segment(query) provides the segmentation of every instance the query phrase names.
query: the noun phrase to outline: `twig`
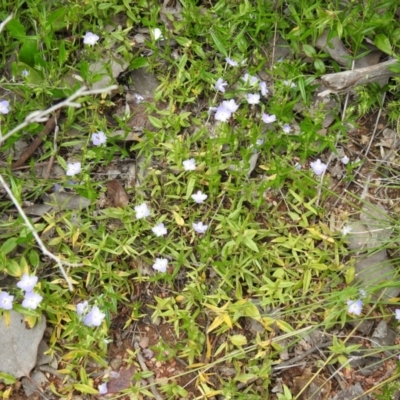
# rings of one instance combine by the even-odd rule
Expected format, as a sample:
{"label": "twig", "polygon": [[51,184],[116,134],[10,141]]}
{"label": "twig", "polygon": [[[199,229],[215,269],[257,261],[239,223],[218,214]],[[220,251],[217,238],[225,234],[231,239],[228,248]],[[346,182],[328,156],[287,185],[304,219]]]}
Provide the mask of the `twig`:
{"label": "twig", "polygon": [[44,179],[48,179],[50,176],[51,170],[53,166],[55,158],[57,151],[57,139],[59,130],[59,126],[57,122],[57,118],[56,118],[54,130],[53,147],[53,152],[49,160],[49,162],[47,166],[46,171],[44,175]]}
{"label": "twig", "polygon": [[5,20],[0,23],[0,33],[1,33],[7,23],[10,22],[13,17],[13,14],[10,14]]}
{"label": "twig", "polygon": [[42,142],[44,137],[48,135],[54,128],[56,124],[56,121],[60,113],[60,110],[57,110],[56,114],[46,122],[46,124],[44,128],[23,153],[17,161],[12,164],[11,169],[17,168],[23,165],[28,158],[35,152]]}
{"label": "twig", "polygon": [[[137,350],[136,354],[137,358],[142,370],[144,371],[148,371],[148,369],[144,359],[140,352],[140,348],[139,344],[135,342],[134,345],[135,350]],[[158,392],[155,385],[156,385],[154,378],[151,375],[148,379],[150,383],[150,389],[156,400],[163,400],[163,399]]]}
{"label": "twig", "polygon": [[70,291],[73,291],[73,286],[71,281],[67,275],[63,265],[64,264],[68,266],[77,266],[82,264],[73,264],[62,260],[49,251],[45,246],[35,229],[16,199],[11,190],[3,178],[3,177],[0,173],[0,182],[6,191],[15,207],[17,208],[18,212],[24,220],[25,224],[34,237],[43,254],[54,260],[57,264],[60,270],[60,271],[67,283]]}

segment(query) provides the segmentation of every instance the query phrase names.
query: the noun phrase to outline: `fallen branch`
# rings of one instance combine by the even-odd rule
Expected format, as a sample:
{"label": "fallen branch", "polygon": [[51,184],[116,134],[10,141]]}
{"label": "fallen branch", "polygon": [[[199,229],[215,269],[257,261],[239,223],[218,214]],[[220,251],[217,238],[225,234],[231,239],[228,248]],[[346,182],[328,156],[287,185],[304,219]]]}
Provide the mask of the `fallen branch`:
{"label": "fallen branch", "polygon": [[397,74],[388,68],[397,64],[398,60],[390,60],[388,61],[367,67],[336,73],[323,75],[321,78],[322,84],[329,90],[320,93],[320,96],[324,96],[329,92],[347,91],[356,86],[379,81],[386,79]]}

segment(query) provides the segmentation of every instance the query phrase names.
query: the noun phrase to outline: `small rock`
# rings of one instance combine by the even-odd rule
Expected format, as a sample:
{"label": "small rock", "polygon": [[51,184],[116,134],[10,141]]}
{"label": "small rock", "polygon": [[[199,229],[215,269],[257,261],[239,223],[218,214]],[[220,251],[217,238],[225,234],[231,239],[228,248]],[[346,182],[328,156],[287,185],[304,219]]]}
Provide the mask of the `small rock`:
{"label": "small rock", "polygon": [[351,386],[344,390],[339,391],[331,400],[353,400],[357,398],[359,400],[371,400],[371,397],[368,395],[364,395],[364,391],[359,383],[355,383],[357,384]]}
{"label": "small rock", "polygon": [[348,226],[351,230],[349,234],[347,235],[346,240],[349,249],[353,250],[362,251],[366,251],[368,248],[368,243],[371,239],[371,235],[366,225],[362,223],[358,222],[353,222],[348,224]]}
{"label": "small rock", "polygon": [[42,388],[48,381],[46,377],[42,372],[38,371],[33,371],[28,379],[27,377],[22,378],[22,383],[26,396],[30,396],[35,393],[40,393]]}

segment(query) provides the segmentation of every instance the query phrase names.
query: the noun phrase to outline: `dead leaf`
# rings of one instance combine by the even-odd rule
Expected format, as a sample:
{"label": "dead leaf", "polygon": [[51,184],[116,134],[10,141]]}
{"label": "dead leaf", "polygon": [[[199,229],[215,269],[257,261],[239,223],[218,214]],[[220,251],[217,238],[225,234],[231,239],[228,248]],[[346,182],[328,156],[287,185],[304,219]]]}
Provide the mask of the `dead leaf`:
{"label": "dead leaf", "polygon": [[149,343],[149,337],[145,336],[140,340],[139,345],[142,349],[147,348]]}
{"label": "dead leaf", "polygon": [[108,198],[115,207],[119,207],[122,208],[126,207],[129,203],[129,198],[126,192],[118,180],[112,180],[108,182],[107,181],[106,187],[107,185],[107,196]]}
{"label": "dead leaf", "polygon": [[130,368],[122,368],[119,372],[116,377],[110,379],[107,385],[108,393],[117,393],[121,391],[130,387],[131,383],[133,384],[134,383],[132,378],[136,370],[137,369],[133,366],[128,367]]}

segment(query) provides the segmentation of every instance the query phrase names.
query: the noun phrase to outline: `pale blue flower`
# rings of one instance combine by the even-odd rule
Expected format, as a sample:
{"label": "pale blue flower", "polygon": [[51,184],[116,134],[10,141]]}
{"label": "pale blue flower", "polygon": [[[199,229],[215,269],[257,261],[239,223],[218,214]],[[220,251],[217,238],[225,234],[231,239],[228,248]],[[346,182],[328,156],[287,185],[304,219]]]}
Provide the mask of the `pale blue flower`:
{"label": "pale blue flower", "polygon": [[4,101],[0,101],[0,114],[8,114],[9,112],[9,102],[6,100],[2,100]]}
{"label": "pale blue flower", "polygon": [[270,115],[266,113],[264,113],[263,112],[262,117],[263,122],[267,124],[272,123],[276,121],[276,116],[273,114]]}
{"label": "pale blue flower", "polygon": [[287,134],[289,134],[291,130],[291,128],[289,124],[284,124],[282,128],[283,132]]}
{"label": "pale blue flower", "polygon": [[314,173],[318,176],[322,175],[326,170],[327,168],[327,164],[323,163],[320,159],[318,159],[314,162],[311,162],[310,165]]}
{"label": "pale blue flower", "polygon": [[154,234],[158,237],[162,236],[166,234],[167,234],[167,230],[164,225],[163,223],[159,223],[159,224],[155,226],[151,229]]}
{"label": "pale blue flower", "polygon": [[38,277],[33,275],[31,275],[31,276],[25,273],[24,275],[23,273],[21,280],[17,283],[17,287],[25,291],[26,292],[31,292],[37,283],[38,281]]}
{"label": "pale blue flower", "polygon": [[219,121],[225,122],[229,120],[231,118],[232,112],[224,106],[222,105],[220,105],[217,109],[214,118]]}
{"label": "pale blue flower", "polygon": [[98,390],[100,395],[103,395],[108,393],[107,383],[105,383],[107,382],[103,383],[98,386]]}
{"label": "pale blue flower", "polygon": [[234,67],[238,66],[238,62],[237,62],[234,60],[228,57],[225,58],[225,59],[227,63],[228,64]]}
{"label": "pale blue flower", "polygon": [[183,166],[185,171],[192,171],[196,169],[195,159],[193,158],[183,161]]}
{"label": "pale blue flower", "polygon": [[81,302],[76,305],[76,312],[80,319],[83,319],[83,316],[88,312],[90,308],[89,309],[88,301],[83,301],[85,302]]}
{"label": "pale blue flower", "polygon": [[259,84],[260,89],[262,96],[266,96],[269,92],[268,87],[267,89],[267,85],[265,81],[261,81]]}
{"label": "pale blue flower", "polygon": [[208,228],[208,225],[204,225],[203,222],[200,221],[200,222],[192,224],[193,228],[196,232],[201,234],[205,233]]}
{"label": "pale blue flower", "polygon": [[22,304],[23,307],[30,309],[36,309],[43,299],[44,298],[40,295],[36,293],[32,292],[26,292]]}
{"label": "pale blue flower", "polygon": [[107,138],[104,132],[102,131],[98,131],[100,132],[94,133],[92,134],[91,138],[93,145],[98,146],[99,146],[106,143],[107,139]]}
{"label": "pale blue flower", "polygon": [[345,156],[342,158],[341,157],[341,162],[345,165],[347,165],[348,164],[350,160],[349,161],[349,157]]}
{"label": "pale blue flower", "polygon": [[260,100],[260,95],[258,94],[247,94],[247,98],[248,104],[252,104],[253,105],[258,104]]}
{"label": "pale blue flower", "polygon": [[226,86],[229,84],[221,78],[219,78],[215,84],[215,86],[214,86],[216,90],[221,92],[225,92],[225,86]]}
{"label": "pale blue flower", "polygon": [[348,300],[347,303],[348,309],[347,311],[351,314],[357,315],[357,316],[361,315],[363,303],[362,300],[358,300],[354,301],[352,300]]}
{"label": "pale blue flower", "polygon": [[67,163],[67,168],[66,175],[69,176],[73,176],[80,173],[81,171],[81,162],[76,162],[74,163]]}
{"label": "pale blue flower", "polygon": [[91,310],[86,316],[84,320],[84,324],[89,327],[96,327],[100,326],[102,322],[105,317],[105,314],[101,312],[99,308],[95,305]]}
{"label": "pale blue flower", "polygon": [[242,78],[243,81],[251,86],[252,86],[259,83],[259,78],[255,76],[249,75],[251,74],[246,73]]}
{"label": "pale blue flower", "polygon": [[396,320],[400,320],[400,309],[396,309],[395,312],[395,318]]}
{"label": "pale blue flower", "polygon": [[230,99],[232,100],[222,102],[222,106],[223,106],[227,109],[232,113],[236,112],[239,106],[235,101],[234,99]]}
{"label": "pale blue flower", "polygon": [[8,292],[4,291],[3,291],[1,292],[0,293],[0,309],[9,310],[11,310],[13,306],[13,302],[14,296],[10,295]]}
{"label": "pale blue flower", "polygon": [[23,77],[27,77],[29,75],[29,71],[25,69],[23,70],[22,70],[21,74]]}

